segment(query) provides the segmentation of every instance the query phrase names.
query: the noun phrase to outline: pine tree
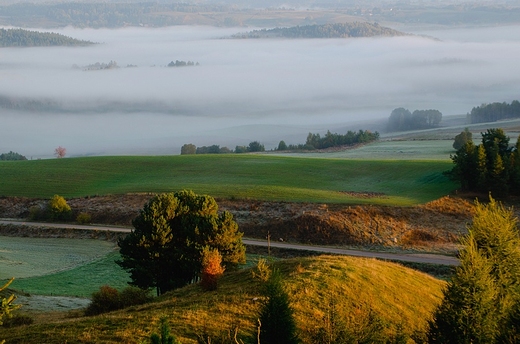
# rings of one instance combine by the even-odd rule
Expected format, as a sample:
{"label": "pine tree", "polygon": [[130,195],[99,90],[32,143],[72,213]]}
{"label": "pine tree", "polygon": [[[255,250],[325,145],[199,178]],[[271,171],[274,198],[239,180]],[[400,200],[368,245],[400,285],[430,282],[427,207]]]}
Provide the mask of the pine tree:
{"label": "pine tree", "polygon": [[266,300],[263,305],[260,312],[259,319],[261,325],[260,332],[260,342],[272,344],[287,344],[300,343],[296,333],[296,325],[293,314],[293,309],[291,308],[288,295],[283,288],[282,278],[279,271],[275,269],[272,273],[265,286],[265,292]]}
{"label": "pine tree", "polygon": [[444,300],[436,311],[430,324],[429,339],[430,343],[514,343],[520,336],[519,326],[520,318],[520,239],[517,225],[518,221],[511,209],[507,209],[490,197],[490,201],[486,206],[477,202],[473,222],[468,229],[469,235],[463,239],[464,248],[461,253],[460,260],[461,264],[457,269],[444,294]]}

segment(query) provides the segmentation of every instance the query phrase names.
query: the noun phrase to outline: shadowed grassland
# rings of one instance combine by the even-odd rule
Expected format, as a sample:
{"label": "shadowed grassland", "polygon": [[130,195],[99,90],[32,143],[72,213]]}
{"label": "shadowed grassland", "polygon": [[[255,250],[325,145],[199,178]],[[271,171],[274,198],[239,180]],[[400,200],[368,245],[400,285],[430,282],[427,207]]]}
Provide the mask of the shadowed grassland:
{"label": "shadowed grassland", "polygon": [[[321,256],[284,260],[274,263],[280,270],[293,307],[300,335],[304,343],[313,343],[312,336],[316,329],[322,327],[333,306],[337,317],[352,328],[358,326],[370,312],[384,324],[384,331],[390,336],[395,335],[400,325],[406,335],[425,330],[427,320],[442,297],[441,291],[445,283],[424,274],[393,263],[361,258],[330,256]],[[225,274],[216,292],[205,292],[196,284],[169,293],[149,304],[90,318],[77,318],[8,329],[0,329],[0,338],[5,338],[8,343],[66,343],[142,343],[152,332],[157,331],[160,317],[167,316],[172,331],[182,343],[196,343],[197,335],[205,333],[215,337],[224,332],[238,328],[238,338],[247,343],[256,343],[256,320],[261,298],[261,281],[252,278],[251,270],[241,270]]]}
{"label": "shadowed grassland", "polygon": [[[55,193],[67,197],[79,197],[94,195],[177,191],[181,189],[191,189],[200,194],[209,194],[214,197],[295,202],[346,203],[364,203],[398,205],[411,205],[434,200],[451,192],[457,185],[441,174],[452,168],[451,161],[351,160],[283,157],[264,155],[202,155],[204,156],[104,157],[74,158],[0,163],[0,196],[17,196],[51,198]],[[368,198],[356,196],[354,192],[379,194],[383,197]]]}

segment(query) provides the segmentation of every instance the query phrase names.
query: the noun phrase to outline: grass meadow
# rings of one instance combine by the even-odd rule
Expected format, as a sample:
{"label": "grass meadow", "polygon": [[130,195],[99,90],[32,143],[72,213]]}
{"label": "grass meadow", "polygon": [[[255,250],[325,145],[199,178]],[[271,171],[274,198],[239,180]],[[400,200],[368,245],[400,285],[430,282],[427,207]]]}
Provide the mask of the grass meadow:
{"label": "grass meadow", "polygon": [[[338,319],[344,319],[348,328],[359,330],[363,328],[371,315],[380,319],[388,336],[395,336],[400,328],[408,335],[425,330],[426,322],[434,308],[441,300],[444,282],[397,264],[369,259],[333,256],[313,257],[281,260],[274,263],[275,267],[281,271],[285,286],[296,314],[297,325],[303,343],[314,343],[312,336],[318,328],[325,326],[333,311]],[[247,343],[256,343],[257,316],[262,297],[262,281],[253,278],[250,270],[243,269],[225,274],[219,282],[219,290],[205,293],[195,284],[168,293],[151,303],[94,317],[81,317],[64,321],[4,329],[0,328],[0,338],[4,338],[10,343],[44,342],[49,343],[139,343],[147,341],[151,333],[157,331],[159,319],[163,316],[167,316],[171,331],[182,343],[197,343],[197,336],[206,333],[214,338],[237,329],[237,338]]]}
{"label": "grass meadow", "polygon": [[[410,154],[410,160],[374,160],[276,156],[268,154],[250,154],[238,155],[129,156],[74,158],[28,161],[0,162],[0,196],[15,196],[49,198],[56,194],[66,197],[80,197],[96,195],[134,193],[154,193],[191,189],[197,193],[210,195],[214,197],[276,201],[301,202],[411,205],[428,202],[450,193],[457,185],[444,176],[443,172],[452,168],[451,160],[414,160]],[[384,194],[385,197],[369,198],[359,198],[352,194],[345,194],[344,191],[352,192]]]}

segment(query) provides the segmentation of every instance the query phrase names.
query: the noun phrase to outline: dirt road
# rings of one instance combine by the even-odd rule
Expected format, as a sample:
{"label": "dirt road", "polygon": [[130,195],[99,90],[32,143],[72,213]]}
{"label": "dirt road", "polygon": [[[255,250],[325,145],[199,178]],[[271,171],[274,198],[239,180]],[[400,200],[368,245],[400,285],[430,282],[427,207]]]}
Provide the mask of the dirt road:
{"label": "dirt road", "polygon": [[[432,254],[403,254],[355,250],[325,246],[309,245],[296,244],[276,241],[268,243],[267,241],[247,238],[243,238],[243,242],[247,245],[267,247],[269,245],[272,247],[297,250],[301,250],[352,256],[409,262],[448,265],[459,265],[458,259],[451,256]],[[0,224],[7,225],[18,225],[40,227],[93,230],[117,232],[130,232],[131,228],[124,227],[93,225],[63,224],[44,223],[10,220],[0,220]]]}

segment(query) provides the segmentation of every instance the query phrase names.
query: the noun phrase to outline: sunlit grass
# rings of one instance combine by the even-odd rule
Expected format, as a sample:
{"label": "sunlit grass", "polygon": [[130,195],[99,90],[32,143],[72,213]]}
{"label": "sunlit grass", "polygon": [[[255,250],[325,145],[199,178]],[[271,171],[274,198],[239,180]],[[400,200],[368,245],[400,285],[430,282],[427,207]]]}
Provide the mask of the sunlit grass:
{"label": "sunlit grass", "polygon": [[[231,155],[128,157],[100,157],[59,159],[0,163],[0,196],[51,197],[56,194],[68,197],[79,197],[93,195],[176,191],[182,189],[191,189],[198,193],[210,194],[214,197],[285,201],[335,203],[365,203],[399,205],[409,205],[431,201],[449,193],[457,186],[441,173],[452,168],[450,161],[359,160],[283,157],[266,155]],[[382,193],[385,197],[366,199],[344,194],[343,191]]]}
{"label": "sunlit grass", "polygon": [[[277,261],[275,265],[283,274],[284,282],[294,309],[300,336],[304,343],[312,343],[310,335],[313,330],[322,325],[327,312],[333,302],[338,317],[344,319],[354,316],[363,316],[370,309],[387,324],[386,331],[390,334],[395,333],[400,325],[407,334],[424,331],[427,321],[442,295],[441,290],[445,283],[422,273],[391,263],[369,259],[333,256],[308,257]],[[196,343],[197,335],[207,332],[210,336],[216,336],[220,333],[238,327],[238,338],[248,343],[255,343],[256,322],[261,296],[261,282],[253,278],[250,270],[241,270],[225,274],[216,292],[205,292],[196,284],[172,292],[149,304],[90,318],[79,318],[0,331],[0,338],[6,338],[8,343],[35,342],[58,343],[71,342],[140,343],[147,339],[151,332],[158,330],[159,317],[167,316],[172,331],[182,343]]]}

